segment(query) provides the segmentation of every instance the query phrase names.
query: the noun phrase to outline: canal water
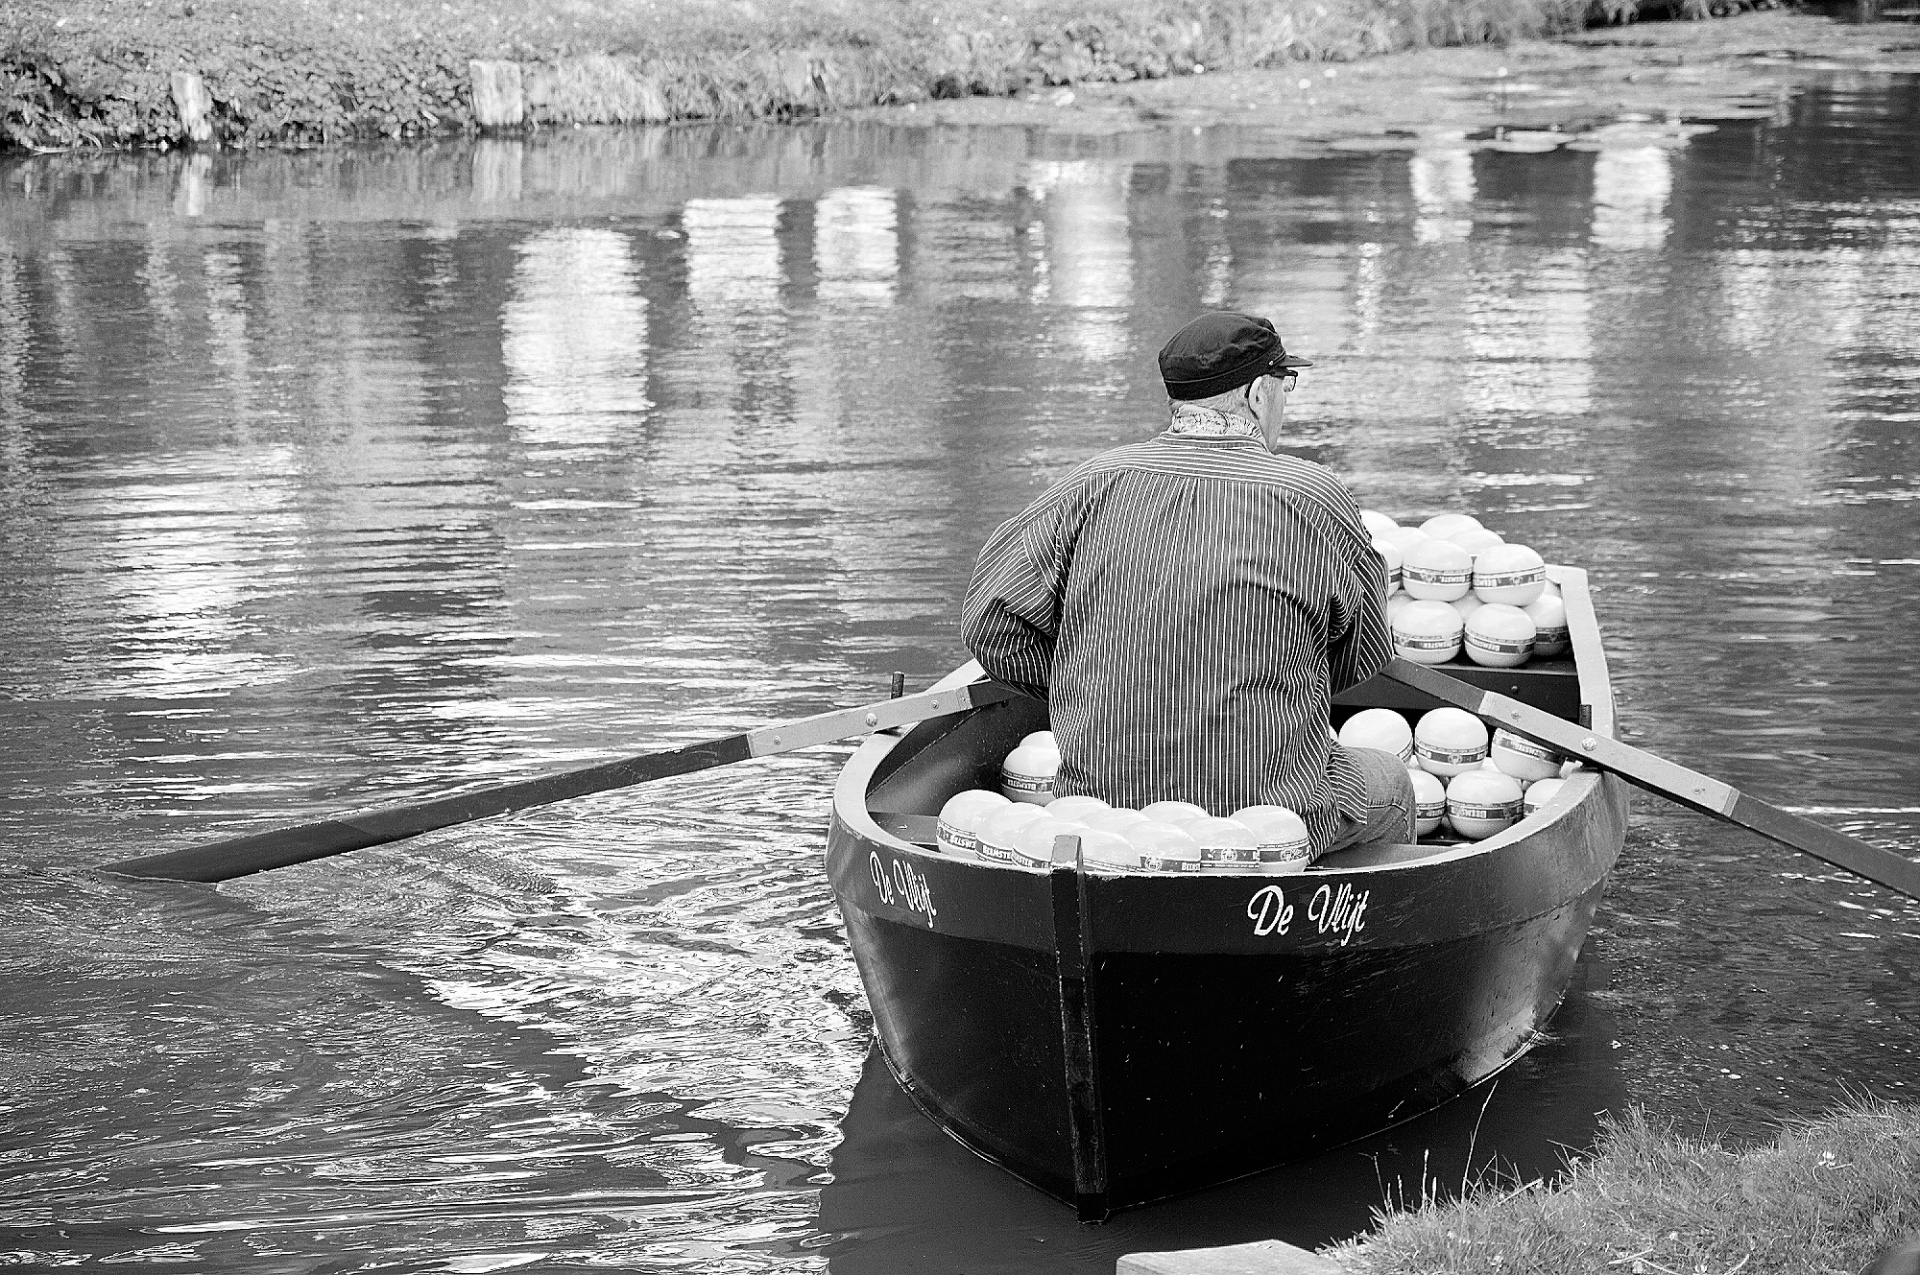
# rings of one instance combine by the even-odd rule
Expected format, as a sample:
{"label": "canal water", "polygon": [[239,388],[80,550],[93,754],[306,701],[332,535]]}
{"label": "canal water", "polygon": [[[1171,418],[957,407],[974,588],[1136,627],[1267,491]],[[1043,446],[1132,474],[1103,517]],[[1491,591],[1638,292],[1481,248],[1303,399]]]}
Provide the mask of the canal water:
{"label": "canal water", "polygon": [[1645,797],[1554,1037],[1485,1089],[1384,1137],[1091,1229],[948,1141],[909,1107],[869,1056],[871,1023],[820,864],[836,746],[596,797],[216,887],[134,882],[95,871],[112,859],[642,751],[879,697],[896,668],[919,687],[962,659],[955,612],[982,538],[1075,462],[1162,422],[1154,351],[1201,307],[1264,312],[1314,365],[1291,398],[1292,446],[1342,473],[1366,505],[1408,517],[1457,508],[1592,575],[1628,739],[1911,856],[1920,837],[1920,83],[1833,72],[1766,114],[1690,129],[1630,120],[1554,143],[1436,135],[1320,149],[1233,127],[1110,136],[864,124],[563,134],[415,148],[11,159],[0,185],[0,1264],[254,1271],[1109,1271],[1120,1252],[1280,1237],[1308,1245],[1356,1233],[1380,1204],[1549,1173],[1628,1103],[1741,1143],[1854,1096],[1920,1090],[1920,908],[1805,858]]}

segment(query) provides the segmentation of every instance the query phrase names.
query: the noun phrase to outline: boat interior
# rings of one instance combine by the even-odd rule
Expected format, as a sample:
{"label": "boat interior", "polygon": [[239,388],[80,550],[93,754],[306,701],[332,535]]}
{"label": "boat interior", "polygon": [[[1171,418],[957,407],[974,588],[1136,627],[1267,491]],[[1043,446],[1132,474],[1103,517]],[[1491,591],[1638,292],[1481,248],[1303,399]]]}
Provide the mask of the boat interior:
{"label": "boat interior", "polygon": [[[910,729],[877,765],[867,792],[868,814],[887,832],[930,851],[936,846],[937,813],[950,797],[969,788],[998,789],[1000,760],[1028,733],[1048,728],[1046,705],[1040,701],[1019,696],[958,717],[934,719]],[[1571,656],[1536,660],[1516,669],[1487,668],[1458,660],[1436,667],[1469,683],[1519,700],[1568,721],[1592,727],[1592,707],[1583,696],[1577,665]],[[1335,696],[1331,718],[1334,729],[1360,709],[1379,707],[1400,711],[1411,723],[1442,702],[1381,675]],[[1312,868],[1321,871],[1380,866],[1429,858],[1473,844],[1449,837],[1434,837],[1415,844],[1362,846],[1321,857]]]}

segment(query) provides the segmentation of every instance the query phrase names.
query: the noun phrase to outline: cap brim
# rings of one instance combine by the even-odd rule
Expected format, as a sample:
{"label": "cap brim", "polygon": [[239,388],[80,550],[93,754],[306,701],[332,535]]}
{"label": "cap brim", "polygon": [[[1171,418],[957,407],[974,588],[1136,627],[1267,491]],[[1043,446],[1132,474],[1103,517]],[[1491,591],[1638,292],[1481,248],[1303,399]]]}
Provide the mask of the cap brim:
{"label": "cap brim", "polygon": [[1310,360],[1293,356],[1284,356],[1269,366],[1290,368],[1313,366]]}

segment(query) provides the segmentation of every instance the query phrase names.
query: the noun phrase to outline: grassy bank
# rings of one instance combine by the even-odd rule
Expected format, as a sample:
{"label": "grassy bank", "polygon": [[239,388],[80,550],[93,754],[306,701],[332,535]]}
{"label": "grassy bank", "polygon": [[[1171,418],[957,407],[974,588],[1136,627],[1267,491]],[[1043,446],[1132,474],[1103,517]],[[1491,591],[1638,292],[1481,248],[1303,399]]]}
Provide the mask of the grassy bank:
{"label": "grassy bank", "polygon": [[[515,0],[0,0],[0,142],[17,148],[178,144],[184,137],[173,85],[175,71],[195,72],[212,96],[212,140],[223,145],[299,144],[355,137],[401,137],[471,129],[475,124],[470,62],[511,60],[565,79],[587,59],[607,54],[647,83],[656,115],[723,120],[785,118],[844,107],[974,95],[1004,95],[1092,81],[1126,81],[1271,66],[1293,60],[1345,60],[1412,47],[1497,42],[1632,16],[1639,0],[994,0],[957,9],[943,0],[813,0],[806,4],[724,0],[561,0],[534,6]],[[1746,0],[1680,0],[1698,12]]]}
{"label": "grassy bank", "polygon": [[1789,1129],[1770,1145],[1738,1152],[1634,1114],[1607,1124],[1595,1153],[1574,1163],[1569,1177],[1556,1187],[1537,1184],[1479,1191],[1464,1199],[1385,1215],[1369,1235],[1325,1254],[1343,1267],[1376,1275],[1584,1275],[1824,1275],[1853,1275],[1894,1242],[1920,1232],[1920,1107],[1869,1102]]}

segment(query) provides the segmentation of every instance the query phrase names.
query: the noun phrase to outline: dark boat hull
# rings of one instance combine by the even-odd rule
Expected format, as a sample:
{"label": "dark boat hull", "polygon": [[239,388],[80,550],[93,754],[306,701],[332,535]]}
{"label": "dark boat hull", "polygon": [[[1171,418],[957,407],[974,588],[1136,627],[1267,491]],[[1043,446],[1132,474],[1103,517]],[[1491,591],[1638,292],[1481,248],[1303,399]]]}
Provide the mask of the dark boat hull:
{"label": "dark boat hull", "polygon": [[1061,867],[1048,874],[960,859],[915,847],[930,800],[980,782],[982,768],[1044,720],[1044,706],[1017,700],[866,747],[849,765],[837,793],[827,862],[884,1051],[898,1080],[929,1115],[974,1150],[1095,1219],[1108,1211],[1231,1179],[1363,1135],[1432,1108],[1499,1070],[1534,1042],[1563,993],[1626,828],[1626,792],[1612,777],[1582,773],[1522,837],[1447,850],[1404,847],[1294,877],[1102,875]]}

